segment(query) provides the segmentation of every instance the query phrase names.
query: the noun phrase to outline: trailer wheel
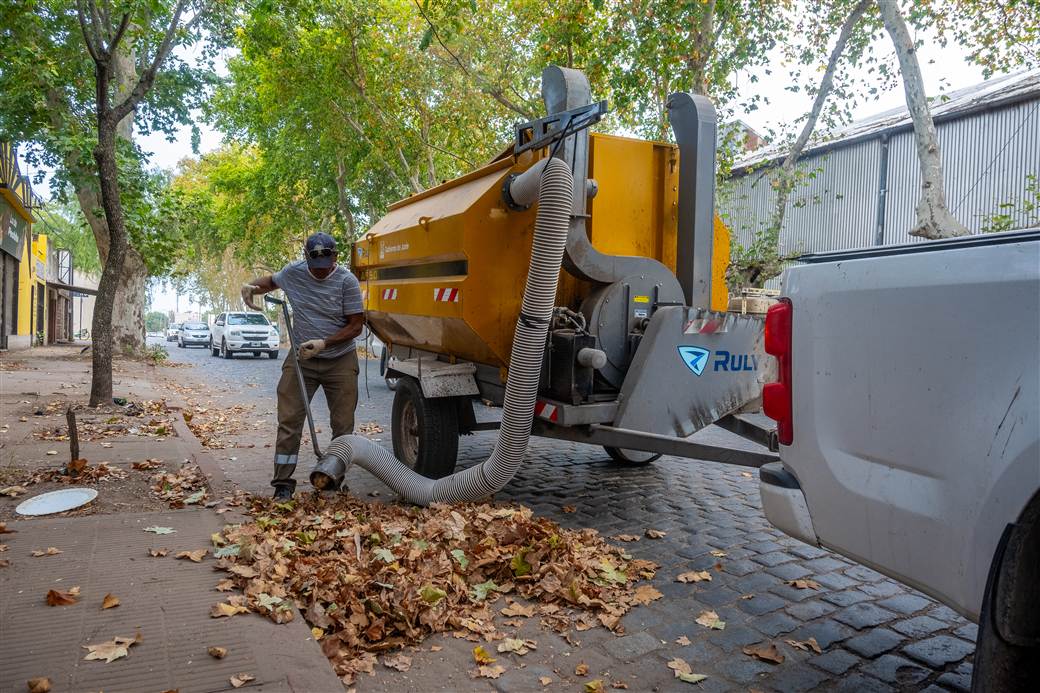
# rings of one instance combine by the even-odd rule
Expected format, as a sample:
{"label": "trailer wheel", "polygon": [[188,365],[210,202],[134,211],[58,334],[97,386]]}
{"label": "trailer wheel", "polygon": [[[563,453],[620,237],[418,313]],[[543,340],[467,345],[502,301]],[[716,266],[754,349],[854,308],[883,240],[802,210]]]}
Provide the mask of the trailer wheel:
{"label": "trailer wheel", "polygon": [[441,478],[452,473],[456,466],[459,433],[456,403],[451,398],[428,399],[423,396],[419,383],[412,377],[400,377],[396,385],[392,412],[392,437],[394,454],[400,460],[421,475],[434,479]]}
{"label": "trailer wheel", "polygon": [[607,453],[614,461],[625,465],[634,466],[642,466],[650,464],[660,458],[662,454],[635,450],[604,446],[604,449]]}

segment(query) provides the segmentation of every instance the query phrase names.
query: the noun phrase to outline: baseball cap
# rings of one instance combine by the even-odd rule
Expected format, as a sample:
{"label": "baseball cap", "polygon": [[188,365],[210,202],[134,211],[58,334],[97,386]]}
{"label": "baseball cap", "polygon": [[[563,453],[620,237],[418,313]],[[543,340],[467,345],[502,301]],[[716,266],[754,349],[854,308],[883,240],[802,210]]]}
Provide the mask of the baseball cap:
{"label": "baseball cap", "polygon": [[310,268],[321,269],[331,267],[335,261],[337,246],[335,239],[327,233],[317,232],[308,237],[305,243],[305,257]]}

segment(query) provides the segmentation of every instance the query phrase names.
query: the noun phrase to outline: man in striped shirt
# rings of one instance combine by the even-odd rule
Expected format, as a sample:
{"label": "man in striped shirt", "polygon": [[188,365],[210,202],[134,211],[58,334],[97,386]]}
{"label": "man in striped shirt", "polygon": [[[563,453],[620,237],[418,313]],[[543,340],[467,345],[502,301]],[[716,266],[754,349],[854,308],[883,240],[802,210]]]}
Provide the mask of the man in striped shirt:
{"label": "man in striped shirt", "polygon": [[[299,346],[299,359],[309,401],[320,385],[324,391],[329,406],[333,438],[352,433],[358,394],[357,379],[359,368],[354,339],[361,333],[364,323],[363,306],[359,282],[350,271],[336,263],[337,249],[336,241],[326,233],[315,233],[306,240],[303,260],[290,263],[273,275],[264,276],[242,287],[242,298],[246,305],[256,311],[253,296],[279,289],[283,290],[293,309],[293,334]],[[292,497],[296,483],[292,476],[296,467],[306,410],[295,373],[294,354],[290,351],[283,364],[281,377],[277,388],[278,406],[278,428],[275,450],[273,485],[275,499],[287,500]]]}

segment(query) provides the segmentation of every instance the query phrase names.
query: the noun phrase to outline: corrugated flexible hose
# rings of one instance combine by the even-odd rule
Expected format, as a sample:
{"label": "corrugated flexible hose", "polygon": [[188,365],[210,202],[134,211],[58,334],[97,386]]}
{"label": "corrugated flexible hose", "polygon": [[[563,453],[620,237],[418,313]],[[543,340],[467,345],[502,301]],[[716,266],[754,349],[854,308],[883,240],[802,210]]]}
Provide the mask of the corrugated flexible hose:
{"label": "corrugated flexible hose", "polygon": [[438,480],[429,479],[417,473],[401,462],[389,451],[372,441],[357,435],[340,436],[332,441],[327,450],[325,460],[335,456],[346,468],[353,463],[370,472],[410,502],[420,505],[480,500],[500,490],[514,477],[524,459],[528,447],[548,327],[555,301],[560,271],[572,210],[573,180],[568,166],[561,159],[542,160],[512,182],[510,190],[513,200],[524,205],[533,201],[533,193],[537,191],[538,206],[530,265],[512,348],[500,432],[491,456],[482,463]]}

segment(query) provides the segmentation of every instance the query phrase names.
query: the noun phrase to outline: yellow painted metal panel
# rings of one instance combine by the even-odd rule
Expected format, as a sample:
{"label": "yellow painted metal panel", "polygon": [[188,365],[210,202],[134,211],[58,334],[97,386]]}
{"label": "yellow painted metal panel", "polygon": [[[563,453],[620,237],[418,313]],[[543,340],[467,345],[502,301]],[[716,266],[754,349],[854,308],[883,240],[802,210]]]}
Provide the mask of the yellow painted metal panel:
{"label": "yellow painted metal panel", "polygon": [[726,282],[726,274],[730,261],[731,239],[729,229],[717,214],[714,218],[712,263],[711,272],[711,309],[715,311],[727,312],[729,303],[728,288]]}

